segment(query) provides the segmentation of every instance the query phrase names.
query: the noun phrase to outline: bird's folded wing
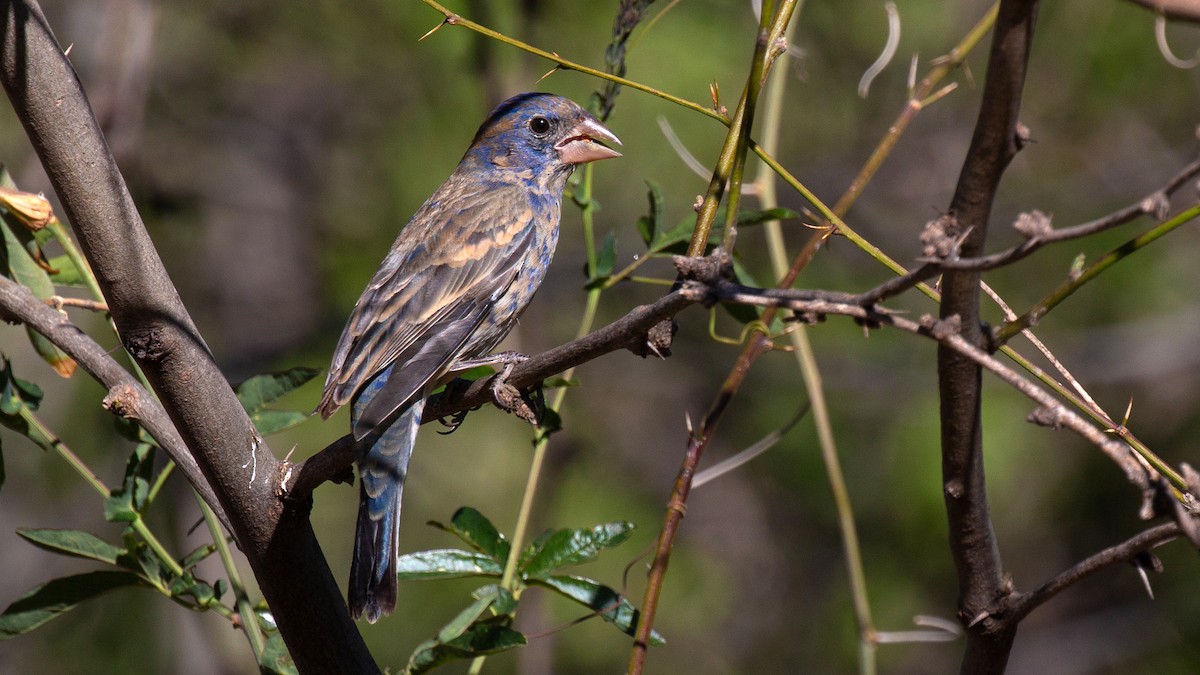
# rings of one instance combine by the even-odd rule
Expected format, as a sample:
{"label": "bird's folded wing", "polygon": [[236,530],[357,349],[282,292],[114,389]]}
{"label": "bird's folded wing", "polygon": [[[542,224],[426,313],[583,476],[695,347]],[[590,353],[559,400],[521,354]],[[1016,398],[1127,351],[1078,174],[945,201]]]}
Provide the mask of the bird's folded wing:
{"label": "bird's folded wing", "polygon": [[[402,238],[402,245],[392,252],[359,301],[337,348],[319,411],[327,417],[388,366],[397,362],[386,386],[374,396],[356,422],[354,432],[360,438],[407,403],[457,359],[473,333],[486,318],[494,302],[513,283],[527,251],[531,230],[527,222],[489,228],[473,228],[464,243],[469,251],[440,235],[449,230],[440,227],[432,239],[418,237]],[[492,233],[505,237],[504,241],[488,241]],[[454,215],[461,217],[471,210],[459,207]]]}

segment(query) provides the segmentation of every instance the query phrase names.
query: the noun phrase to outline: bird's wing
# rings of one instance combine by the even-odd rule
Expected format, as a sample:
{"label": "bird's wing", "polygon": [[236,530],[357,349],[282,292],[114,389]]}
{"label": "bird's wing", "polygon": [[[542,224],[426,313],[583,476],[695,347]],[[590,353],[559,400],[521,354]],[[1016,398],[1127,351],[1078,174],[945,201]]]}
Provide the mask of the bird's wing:
{"label": "bird's wing", "polygon": [[443,372],[457,357],[497,300],[517,276],[531,237],[533,213],[526,195],[507,189],[450,190],[445,185],[415,214],[357,303],[336,350],[319,410],[325,417],[350,400],[365,385],[394,362],[401,367],[392,371],[386,386],[377,393],[355,424],[355,436],[366,433],[412,399],[426,384]]}

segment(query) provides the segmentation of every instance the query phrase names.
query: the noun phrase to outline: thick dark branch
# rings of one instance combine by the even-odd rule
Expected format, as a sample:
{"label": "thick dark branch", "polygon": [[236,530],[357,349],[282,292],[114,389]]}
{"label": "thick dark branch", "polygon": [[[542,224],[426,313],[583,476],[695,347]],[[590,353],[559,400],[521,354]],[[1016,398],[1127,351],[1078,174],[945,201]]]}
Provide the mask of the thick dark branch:
{"label": "thick dark branch", "polygon": [[[1016,627],[998,627],[989,622],[972,620],[1001,597],[1011,593],[989,512],[984,471],[981,418],[982,400],[980,364],[943,341],[938,348],[938,375],[940,400],[943,489],[947,513],[950,547],[959,582],[959,618],[967,628],[967,646],[960,672],[976,674],[1004,672]],[[996,20],[979,117],[947,216],[961,229],[950,235],[962,237],[961,252],[965,257],[980,256],[985,246],[991,209],[1003,172],[1027,139],[1018,118],[1038,6],[1037,0],[1002,0]],[[960,338],[976,349],[985,344],[979,313],[980,273],[976,271],[946,271],[942,277],[941,319],[957,317],[963,330]]]}
{"label": "thick dark branch", "polygon": [[[651,304],[637,307],[620,319],[585,336],[535,356],[515,367],[506,382],[522,390],[538,385],[543,380],[606,354],[625,348],[643,354],[648,332],[663,321],[670,318],[695,301],[676,290]],[[294,483],[283,487],[292,498],[307,499],[310,492],[322,483],[340,475],[354,459],[357,445],[348,434],[304,462],[291,472],[296,478]],[[432,397],[425,408],[423,423],[450,417],[492,402],[491,380],[485,377],[465,387]]]}
{"label": "thick dark branch", "polygon": [[183,306],[146,231],[72,67],[55,40],[35,0],[0,0],[4,34],[0,44],[0,79],[42,163],[98,279],[125,346],[143,369],[223,507],[298,667],[306,673],[372,672],[377,670],[351,619],[314,535],[303,504],[284,504],[277,496],[278,464],[251,424]]}
{"label": "thick dark branch", "polygon": [[106,406],[115,414],[138,421],[168,454],[205,501],[229,527],[223,508],[167,414],[154,397],[102,347],[60,313],[36,297],[27,288],[0,276],[0,303],[5,315],[18,319],[41,334],[77,361],[83,369],[110,391]]}
{"label": "thick dark branch", "polygon": [[1144,215],[1152,215],[1160,219],[1165,217],[1169,203],[1168,197],[1189,180],[1200,174],[1200,159],[1189,164],[1168,181],[1166,185],[1136,202],[1097,219],[1066,228],[1054,229],[1047,224],[1041,231],[1030,233],[1030,238],[1018,245],[1007,250],[984,256],[972,258],[950,258],[929,261],[932,265],[944,269],[986,271],[1010,264],[1024,258],[1048,244],[1086,237],[1130,222]]}

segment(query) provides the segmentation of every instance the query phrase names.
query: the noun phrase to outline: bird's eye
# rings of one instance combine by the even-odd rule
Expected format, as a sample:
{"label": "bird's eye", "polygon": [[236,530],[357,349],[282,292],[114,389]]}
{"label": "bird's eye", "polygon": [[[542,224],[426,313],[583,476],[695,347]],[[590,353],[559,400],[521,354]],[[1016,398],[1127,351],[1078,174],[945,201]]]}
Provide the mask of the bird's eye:
{"label": "bird's eye", "polygon": [[535,116],[529,120],[529,129],[536,135],[543,135],[549,132],[551,127],[550,121],[546,118],[542,116]]}

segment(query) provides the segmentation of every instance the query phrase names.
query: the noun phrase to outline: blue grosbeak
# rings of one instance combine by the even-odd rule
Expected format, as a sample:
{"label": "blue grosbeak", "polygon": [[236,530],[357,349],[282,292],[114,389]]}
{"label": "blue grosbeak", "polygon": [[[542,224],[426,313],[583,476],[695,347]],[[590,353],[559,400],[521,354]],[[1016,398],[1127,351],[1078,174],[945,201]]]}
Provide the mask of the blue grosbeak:
{"label": "blue grosbeak", "polygon": [[621,155],[598,141],[619,142],[615,135],[577,104],[550,94],[526,93],[503,102],[485,120],[458,166],[404,227],[356,305],[337,346],[318,410],[325,418],[350,401],[353,434],[361,449],[356,460],[361,478],[360,503],[348,595],[351,614],[372,622],[394,610],[397,593],[396,563],[402,490],[427,395],[456,373],[478,365],[501,363],[504,355],[487,355],[511,330],[543,280],[557,243],[563,187],[577,164]]}

